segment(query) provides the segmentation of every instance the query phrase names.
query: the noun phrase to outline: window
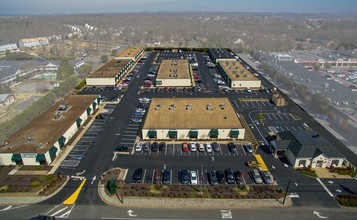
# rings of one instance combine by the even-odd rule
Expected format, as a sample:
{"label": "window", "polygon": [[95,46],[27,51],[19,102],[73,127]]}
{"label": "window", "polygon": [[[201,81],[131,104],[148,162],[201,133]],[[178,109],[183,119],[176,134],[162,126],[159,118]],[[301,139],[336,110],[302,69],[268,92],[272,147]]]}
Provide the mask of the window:
{"label": "window", "polygon": [[156,80],[156,85],[162,85],[162,81],[160,80]]}
{"label": "window", "polygon": [[332,160],[331,166],[335,166],[334,167],[338,166],[339,162],[339,160]]}

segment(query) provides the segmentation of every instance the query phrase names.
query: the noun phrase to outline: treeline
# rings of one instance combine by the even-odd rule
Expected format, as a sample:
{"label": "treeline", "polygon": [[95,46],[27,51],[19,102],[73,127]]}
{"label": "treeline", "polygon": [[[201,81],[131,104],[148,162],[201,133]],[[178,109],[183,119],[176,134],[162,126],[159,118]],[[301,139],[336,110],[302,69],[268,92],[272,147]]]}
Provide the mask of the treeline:
{"label": "treeline", "polygon": [[46,95],[42,97],[38,100],[34,102],[31,106],[27,108],[21,113],[9,121],[5,122],[0,125],[0,140],[4,141],[8,138],[19,129],[29,123],[41,114],[55,103],[59,98],[63,97],[67,94],[74,88],[78,85],[78,78],[73,76],[61,83],[59,87],[54,89]]}
{"label": "treeline", "polygon": [[25,60],[32,60],[36,58],[36,57],[25,52],[21,52],[11,53],[8,51],[5,52],[5,57],[3,59],[10,61]]}

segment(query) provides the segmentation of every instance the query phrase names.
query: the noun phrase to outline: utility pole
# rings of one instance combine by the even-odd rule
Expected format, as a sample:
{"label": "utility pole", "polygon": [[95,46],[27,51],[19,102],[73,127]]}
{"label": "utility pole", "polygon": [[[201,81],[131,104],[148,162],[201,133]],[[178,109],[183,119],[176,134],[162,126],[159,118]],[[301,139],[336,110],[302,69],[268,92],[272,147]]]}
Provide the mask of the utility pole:
{"label": "utility pole", "polygon": [[284,204],[287,196],[290,185],[291,179],[290,177],[288,183],[286,190],[283,201],[283,205]]}

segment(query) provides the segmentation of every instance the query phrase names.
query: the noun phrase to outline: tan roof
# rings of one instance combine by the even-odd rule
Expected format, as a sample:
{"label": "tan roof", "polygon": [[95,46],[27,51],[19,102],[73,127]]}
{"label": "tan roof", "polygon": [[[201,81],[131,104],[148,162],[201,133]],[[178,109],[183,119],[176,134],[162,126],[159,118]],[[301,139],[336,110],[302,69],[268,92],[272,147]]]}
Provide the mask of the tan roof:
{"label": "tan roof", "polygon": [[128,48],[124,49],[124,50],[117,53],[115,57],[121,58],[119,57],[125,58],[123,57],[128,58],[134,58],[135,56],[136,55],[137,55],[142,48]]}
{"label": "tan roof", "polygon": [[[94,102],[98,95],[77,95],[75,96],[68,96],[62,101],[57,103],[27,125],[16,132],[13,136],[8,139],[8,148],[0,148],[0,153],[46,153],[58,140],[83,113]],[[55,120],[54,116],[59,106],[64,103],[68,105],[68,110],[62,113],[60,118]],[[34,138],[34,142],[27,141],[28,137]],[[43,148],[40,148],[40,144],[42,144]]]}
{"label": "tan roof", "polygon": [[221,66],[226,72],[230,78],[234,81],[258,81],[260,80],[256,77],[248,70],[238,61],[220,61],[218,62]]}
{"label": "tan roof", "polygon": [[114,78],[126,65],[129,61],[130,60],[120,60],[112,59],[98,69],[89,76],[88,78]]}
{"label": "tan roof", "polygon": [[[196,129],[241,128],[243,128],[231,104],[227,98],[153,98],[151,102],[143,128],[146,129]],[[210,104],[213,110],[206,110],[208,104]],[[186,106],[191,104],[191,110],[186,110]],[[175,106],[173,110],[168,110],[173,103]],[[223,102],[225,105],[223,111],[220,106]],[[159,105],[161,105],[160,111],[155,109]]]}
{"label": "tan roof", "polygon": [[188,60],[163,60],[161,64],[158,72],[157,79],[190,79],[189,68],[188,64]]}

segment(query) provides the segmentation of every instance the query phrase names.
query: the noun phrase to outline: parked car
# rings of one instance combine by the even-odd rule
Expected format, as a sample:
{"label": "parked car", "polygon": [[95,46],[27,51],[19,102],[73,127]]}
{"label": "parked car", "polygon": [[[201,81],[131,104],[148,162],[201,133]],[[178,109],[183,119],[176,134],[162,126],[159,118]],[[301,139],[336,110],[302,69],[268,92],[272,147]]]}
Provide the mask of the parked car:
{"label": "parked car", "polygon": [[228,148],[230,152],[236,152],[237,150],[237,149],[234,143],[230,142],[232,143],[228,143]]}
{"label": "parked car", "polygon": [[164,184],[170,184],[171,174],[169,170],[164,170],[163,172],[162,179],[163,177],[162,182]]}
{"label": "parked car", "polygon": [[198,183],[198,179],[196,171],[191,171],[190,174],[191,178],[190,181],[192,185],[197,185]]}
{"label": "parked car", "polygon": [[133,115],[136,116],[143,116],[146,114],[143,112],[134,112]]}
{"label": "parked car", "polygon": [[212,147],[210,143],[206,143],[205,145],[206,147],[206,151],[210,153],[211,151],[212,153]]}
{"label": "parked car", "polygon": [[162,171],[160,170],[155,170],[153,179],[153,183],[156,184],[161,184],[162,182]]}
{"label": "parked car", "polygon": [[140,118],[131,118],[131,121],[137,123],[141,123],[142,121],[142,119]]}
{"label": "parked car", "polygon": [[138,99],[139,103],[149,103],[150,101],[150,99],[148,98],[143,97],[145,98],[140,98]]}
{"label": "parked car", "polygon": [[196,143],[195,142],[191,142],[189,145],[189,148],[191,152],[193,152],[197,151]]}
{"label": "parked car", "polygon": [[164,142],[160,142],[159,145],[159,151],[165,151],[166,147],[166,143]]}
{"label": "parked car", "polygon": [[96,119],[104,119],[104,115],[102,114],[100,114],[96,116]]}
{"label": "parked car", "polygon": [[248,161],[247,164],[248,167],[258,167],[256,168],[260,167],[260,164],[256,161]]}
{"label": "parked car", "polygon": [[259,184],[263,183],[262,179],[257,169],[253,169],[251,172],[252,177],[255,183]]}
{"label": "parked car", "polygon": [[232,169],[226,169],[225,172],[226,179],[228,184],[233,184],[235,183],[234,174]]}
{"label": "parked car", "polygon": [[235,179],[238,184],[241,185],[245,184],[245,181],[241,170],[237,170],[239,171],[234,172]]}
{"label": "parked car", "polygon": [[215,171],[209,171],[207,174],[209,183],[212,185],[216,185],[218,184],[217,177]]}
{"label": "parked car", "polygon": [[142,168],[138,168],[134,171],[132,179],[133,184],[134,183],[140,183],[142,178],[143,173],[143,169]]}
{"label": "parked car", "polygon": [[184,152],[188,152],[189,150],[187,142],[183,142],[182,145],[182,151]]}
{"label": "parked car", "polygon": [[189,184],[189,171],[186,169],[182,169],[184,170],[181,170],[180,174],[180,178],[181,184]]}
{"label": "parked car", "polygon": [[145,113],[146,111],[147,110],[142,108],[138,108],[134,111],[139,112]]}
{"label": "parked car", "polygon": [[253,153],[252,146],[247,144],[245,145],[244,146],[245,150],[249,153]]}
{"label": "parked car", "polygon": [[147,152],[150,151],[150,142],[146,142],[143,148],[143,151]]}
{"label": "parked car", "polygon": [[203,143],[200,143],[199,146],[198,151],[203,152],[205,151],[205,148]]}
{"label": "parked car", "polygon": [[220,144],[216,142],[214,142],[212,143],[213,151],[218,152],[222,149],[220,149]]}
{"label": "parked car", "polygon": [[158,145],[159,147],[158,142],[153,142],[151,145],[151,151],[157,151],[158,149]]}
{"label": "parked car", "polygon": [[138,152],[142,151],[142,143],[141,142],[137,142],[135,146],[135,151]]}
{"label": "parked car", "polygon": [[261,173],[260,173],[264,183],[268,184],[272,184],[272,182],[273,182],[269,173],[270,172],[265,171],[261,171]]}
{"label": "parked car", "polygon": [[223,171],[216,171],[216,174],[218,183],[222,184],[225,183],[225,175]]}

